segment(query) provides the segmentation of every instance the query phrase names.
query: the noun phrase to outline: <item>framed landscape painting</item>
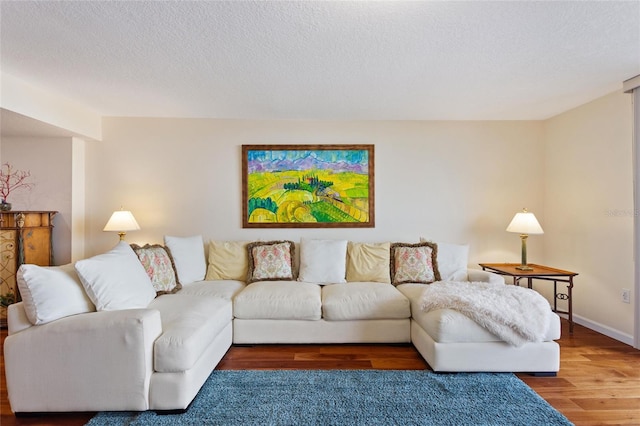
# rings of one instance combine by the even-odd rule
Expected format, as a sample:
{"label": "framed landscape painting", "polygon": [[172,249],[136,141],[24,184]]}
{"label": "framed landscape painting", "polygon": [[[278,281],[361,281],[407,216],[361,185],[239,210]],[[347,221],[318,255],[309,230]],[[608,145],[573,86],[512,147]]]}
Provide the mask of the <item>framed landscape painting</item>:
{"label": "framed landscape painting", "polygon": [[242,145],[242,172],[243,228],[291,228],[296,227],[309,228],[332,227],[374,227],[374,145]]}

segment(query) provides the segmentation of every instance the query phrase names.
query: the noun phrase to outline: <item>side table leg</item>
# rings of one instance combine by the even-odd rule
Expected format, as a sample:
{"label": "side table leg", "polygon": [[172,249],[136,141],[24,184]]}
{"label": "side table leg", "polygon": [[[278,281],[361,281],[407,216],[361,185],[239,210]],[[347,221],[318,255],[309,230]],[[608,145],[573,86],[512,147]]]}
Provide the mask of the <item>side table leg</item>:
{"label": "side table leg", "polygon": [[572,295],[573,281],[573,277],[569,277],[569,284],[567,288],[568,290],[568,312],[569,328],[570,334],[574,334],[573,333],[574,326],[572,314]]}

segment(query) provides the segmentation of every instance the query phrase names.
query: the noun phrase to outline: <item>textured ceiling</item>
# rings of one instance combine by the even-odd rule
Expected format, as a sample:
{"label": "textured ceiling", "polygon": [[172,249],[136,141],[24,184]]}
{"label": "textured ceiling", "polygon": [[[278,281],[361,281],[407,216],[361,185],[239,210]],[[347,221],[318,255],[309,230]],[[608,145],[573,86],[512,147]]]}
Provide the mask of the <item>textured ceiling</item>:
{"label": "textured ceiling", "polygon": [[386,120],[477,119],[544,119],[620,88],[622,81],[640,73],[640,1],[465,2],[449,1],[326,1],[320,2],[218,1],[1,1],[0,56],[2,72],[74,100],[107,116],[210,117],[216,118]]}

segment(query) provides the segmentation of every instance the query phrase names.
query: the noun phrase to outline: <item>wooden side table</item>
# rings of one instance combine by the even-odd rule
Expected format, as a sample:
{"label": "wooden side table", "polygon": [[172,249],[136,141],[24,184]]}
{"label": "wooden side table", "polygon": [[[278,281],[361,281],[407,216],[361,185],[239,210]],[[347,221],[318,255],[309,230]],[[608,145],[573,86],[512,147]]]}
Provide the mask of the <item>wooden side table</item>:
{"label": "wooden side table", "polygon": [[[480,263],[481,269],[501,275],[512,277],[514,285],[520,285],[520,280],[526,279],[528,288],[533,289],[533,280],[553,281],[554,291],[553,312],[565,314],[568,316],[570,334],[572,334],[574,326],[573,320],[572,299],[573,277],[579,275],[577,273],[536,264],[527,264],[533,269],[529,271],[522,271],[515,268],[521,264],[513,263]],[[567,301],[567,311],[559,310],[557,304],[558,299]],[[558,282],[567,284],[567,293],[558,292]]]}

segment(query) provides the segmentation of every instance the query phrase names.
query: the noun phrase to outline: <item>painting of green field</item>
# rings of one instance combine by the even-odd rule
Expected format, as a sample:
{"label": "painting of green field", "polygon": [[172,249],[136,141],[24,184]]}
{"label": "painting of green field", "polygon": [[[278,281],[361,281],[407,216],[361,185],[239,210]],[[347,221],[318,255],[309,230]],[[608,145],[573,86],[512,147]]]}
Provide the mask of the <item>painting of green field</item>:
{"label": "painting of green field", "polygon": [[249,204],[248,213],[250,222],[302,223],[368,222],[368,176],[350,172],[335,173],[331,171],[310,170],[309,171],[259,172],[248,174],[248,183]]}
{"label": "painting of green field", "polygon": [[280,149],[268,150],[264,149],[246,150],[246,164],[242,167],[246,174],[246,217],[249,224],[338,224],[364,224],[370,222],[370,199],[372,186],[369,163],[371,149],[365,149]]}

